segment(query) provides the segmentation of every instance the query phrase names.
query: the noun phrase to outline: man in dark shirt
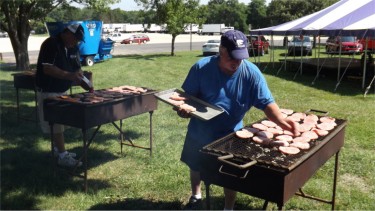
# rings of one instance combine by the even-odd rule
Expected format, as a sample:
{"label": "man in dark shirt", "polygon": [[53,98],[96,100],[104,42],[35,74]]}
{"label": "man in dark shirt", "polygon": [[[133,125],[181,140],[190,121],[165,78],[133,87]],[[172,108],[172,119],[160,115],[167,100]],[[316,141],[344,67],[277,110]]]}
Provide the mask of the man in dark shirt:
{"label": "man in dark shirt", "polygon": [[[82,79],[83,73],[81,69],[79,51],[78,46],[79,42],[84,41],[84,28],[79,24],[73,24],[68,26],[60,33],[56,36],[52,36],[48,38],[42,43],[37,63],[36,84],[37,88],[38,108],[40,122],[43,133],[50,134],[50,128],[48,122],[44,121],[43,108],[43,100],[49,97],[60,96],[66,94],[73,82],[79,83]],[[74,153],[70,153],[65,150],[64,137],[64,125],[54,124],[52,137],[54,141],[54,154],[58,159],[58,164],[67,167],[81,166],[82,163],[73,158],[77,155]]]}

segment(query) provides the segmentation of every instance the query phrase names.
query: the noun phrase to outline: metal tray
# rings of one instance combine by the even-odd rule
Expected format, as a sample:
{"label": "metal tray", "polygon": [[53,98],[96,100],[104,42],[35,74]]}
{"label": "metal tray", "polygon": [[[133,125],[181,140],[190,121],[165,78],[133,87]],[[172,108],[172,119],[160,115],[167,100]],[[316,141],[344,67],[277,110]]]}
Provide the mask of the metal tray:
{"label": "metal tray", "polygon": [[200,119],[206,121],[211,119],[219,115],[224,112],[223,109],[213,105],[211,105],[195,97],[189,95],[180,90],[174,88],[156,93],[155,96],[162,101],[174,107],[179,107],[167,101],[174,92],[178,93],[182,96],[187,98],[188,99],[184,102],[196,108],[196,111],[191,113],[192,116]]}

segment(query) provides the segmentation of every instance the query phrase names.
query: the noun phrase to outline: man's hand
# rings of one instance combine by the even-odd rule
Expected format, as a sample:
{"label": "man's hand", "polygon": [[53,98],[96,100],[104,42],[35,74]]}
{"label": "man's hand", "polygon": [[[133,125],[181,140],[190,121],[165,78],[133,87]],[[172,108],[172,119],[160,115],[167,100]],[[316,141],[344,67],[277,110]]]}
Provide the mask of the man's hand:
{"label": "man's hand", "polygon": [[173,107],[173,110],[177,111],[177,113],[180,117],[185,118],[189,118],[191,115],[185,110],[178,107]]}

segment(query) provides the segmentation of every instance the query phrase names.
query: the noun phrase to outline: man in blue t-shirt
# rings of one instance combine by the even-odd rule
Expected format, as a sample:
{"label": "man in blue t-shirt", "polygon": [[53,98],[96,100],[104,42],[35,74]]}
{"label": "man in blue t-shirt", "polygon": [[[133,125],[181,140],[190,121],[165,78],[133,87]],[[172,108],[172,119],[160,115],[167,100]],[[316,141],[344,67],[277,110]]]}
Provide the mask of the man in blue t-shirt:
{"label": "man in blue t-shirt", "polygon": [[[84,28],[79,24],[73,24],[67,26],[63,31],[56,36],[52,36],[48,38],[42,43],[38,58],[37,65],[36,80],[39,118],[42,131],[46,134],[50,134],[50,128],[48,122],[44,121],[43,108],[43,102],[46,98],[64,95],[71,86],[73,82],[79,84],[83,77],[83,73],[81,69],[78,45],[80,41],[84,41]],[[54,154],[58,159],[58,164],[62,166],[73,167],[82,165],[82,163],[75,159],[76,155],[65,150],[64,137],[64,125],[54,124],[54,134],[51,134],[53,138],[55,147]]]}
{"label": "man in blue t-shirt", "polygon": [[[203,121],[197,118],[191,118],[189,123],[181,158],[181,160],[189,166],[190,170],[190,175],[192,195],[186,207],[188,209],[194,209],[195,206],[201,203],[201,180],[200,175],[201,153],[198,151],[206,145],[243,127],[243,118],[247,112],[253,107],[263,110],[267,118],[276,123],[284,129],[289,130],[296,134],[298,133],[294,122],[283,118],[278,106],[275,102],[264,77],[261,73],[257,66],[247,60],[249,56],[247,48],[248,43],[247,38],[242,32],[235,30],[230,30],[223,34],[221,38],[221,43],[218,56],[206,57],[200,60],[192,66],[182,86],[183,90],[188,94],[198,98],[208,103],[222,108],[225,111],[220,115],[208,121]],[[224,210],[232,210],[234,206],[236,192],[230,189],[224,188],[225,200],[225,206]],[[190,116],[188,111],[181,109],[176,109],[179,116],[186,118]]]}

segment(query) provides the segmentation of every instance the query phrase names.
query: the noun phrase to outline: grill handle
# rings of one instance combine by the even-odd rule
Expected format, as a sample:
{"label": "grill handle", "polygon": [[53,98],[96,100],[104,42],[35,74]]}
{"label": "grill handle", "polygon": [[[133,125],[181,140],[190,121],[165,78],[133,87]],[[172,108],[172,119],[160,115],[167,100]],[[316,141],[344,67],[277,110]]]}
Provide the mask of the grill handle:
{"label": "grill handle", "polygon": [[229,161],[228,159],[230,159],[234,157],[233,154],[228,154],[230,155],[226,155],[218,157],[218,161],[219,159],[220,161],[228,164],[235,167],[242,169],[244,169],[256,164],[258,162],[254,160],[250,162],[240,165],[237,164]]}
{"label": "grill handle", "polygon": [[310,110],[306,110],[305,113],[315,112],[319,113],[323,113],[326,117],[329,113],[330,112],[318,110],[312,109],[308,109]]}
{"label": "grill handle", "polygon": [[222,164],[219,170],[220,173],[234,177],[239,177],[241,179],[247,178],[246,177],[248,173],[249,171],[248,169],[242,177],[237,176],[239,175],[232,174],[227,172],[225,172],[222,170],[223,166]]}

